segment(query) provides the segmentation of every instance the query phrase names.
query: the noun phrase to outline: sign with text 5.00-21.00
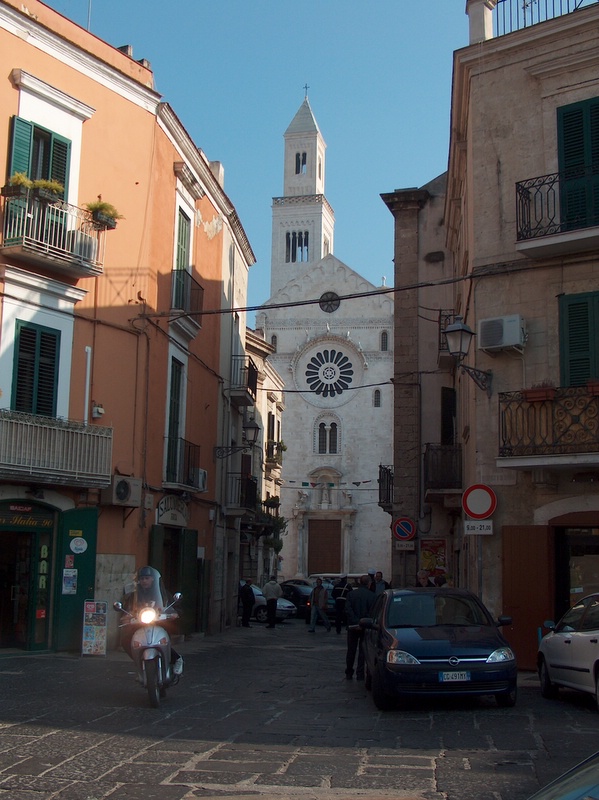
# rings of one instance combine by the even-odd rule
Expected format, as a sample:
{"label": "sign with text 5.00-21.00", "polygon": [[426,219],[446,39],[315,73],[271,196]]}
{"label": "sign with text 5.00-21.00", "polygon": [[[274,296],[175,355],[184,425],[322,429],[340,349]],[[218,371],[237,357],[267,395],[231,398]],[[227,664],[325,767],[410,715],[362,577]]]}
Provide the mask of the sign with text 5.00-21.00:
{"label": "sign with text 5.00-21.00", "polygon": [[470,520],[464,520],[464,535],[493,535],[493,521],[491,520],[480,521]]}

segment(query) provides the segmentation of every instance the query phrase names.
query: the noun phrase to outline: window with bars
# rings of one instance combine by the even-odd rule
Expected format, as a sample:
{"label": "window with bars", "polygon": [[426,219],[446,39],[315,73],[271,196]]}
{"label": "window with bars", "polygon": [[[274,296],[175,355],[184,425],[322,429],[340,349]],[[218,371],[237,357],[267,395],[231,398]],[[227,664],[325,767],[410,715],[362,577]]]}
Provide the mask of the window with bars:
{"label": "window with bars", "polygon": [[373,405],[376,409],[381,407],[381,393],[379,389],[375,389],[373,395]]}
{"label": "window with bars", "polygon": [[15,331],[15,360],[13,372],[12,400],[11,405],[13,410],[38,415],[52,417],[56,416],[60,343],[60,331],[17,320]]}

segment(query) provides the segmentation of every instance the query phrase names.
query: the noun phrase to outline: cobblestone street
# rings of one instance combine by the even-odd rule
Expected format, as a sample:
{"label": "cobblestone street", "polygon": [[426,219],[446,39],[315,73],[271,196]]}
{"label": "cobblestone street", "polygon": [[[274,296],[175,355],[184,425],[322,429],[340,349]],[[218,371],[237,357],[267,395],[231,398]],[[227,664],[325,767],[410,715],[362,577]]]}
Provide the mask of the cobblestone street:
{"label": "cobblestone street", "polygon": [[69,655],[3,655],[0,659],[0,800],[187,800],[204,797],[267,800],[284,797],[311,800],[363,798],[421,798],[425,800],[521,800],[599,747],[599,717],[590,698],[564,692],[556,702],[541,699],[536,675],[521,674],[518,705],[513,709],[498,709],[492,697],[474,701],[442,701],[412,704],[403,710],[380,713],[361,683],[344,679],[345,638],[320,628],[310,637],[303,621],[294,621],[270,630],[256,624],[250,629],[236,628],[216,637],[196,637],[178,646],[185,657],[185,674],[179,686],[170,689],[159,710],[150,709],[145,692],[133,680],[132,665],[123,653],[110,653],[106,658]]}

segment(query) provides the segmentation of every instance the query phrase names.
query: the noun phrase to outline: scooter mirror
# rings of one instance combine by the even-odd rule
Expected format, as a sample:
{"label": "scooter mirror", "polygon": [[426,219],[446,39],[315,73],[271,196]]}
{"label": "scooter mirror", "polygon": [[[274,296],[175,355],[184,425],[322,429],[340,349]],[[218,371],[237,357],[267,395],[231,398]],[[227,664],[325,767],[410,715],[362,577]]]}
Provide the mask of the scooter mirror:
{"label": "scooter mirror", "polygon": [[173,599],[174,602],[180,601],[182,598],[182,594],[179,592],[178,592],[174,594]]}
{"label": "scooter mirror", "polygon": [[117,601],[113,603],[113,608],[118,611],[122,611],[123,609],[122,603]]}

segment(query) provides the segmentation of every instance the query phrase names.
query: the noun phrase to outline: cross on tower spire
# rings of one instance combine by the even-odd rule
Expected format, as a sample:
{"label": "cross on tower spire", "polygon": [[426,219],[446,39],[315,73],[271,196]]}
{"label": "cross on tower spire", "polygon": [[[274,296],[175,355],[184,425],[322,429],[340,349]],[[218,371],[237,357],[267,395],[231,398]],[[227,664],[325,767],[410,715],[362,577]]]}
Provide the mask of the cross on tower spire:
{"label": "cross on tower spire", "polygon": [[306,83],[303,88],[304,88],[305,94],[305,99],[307,99],[308,93],[308,89],[310,88],[308,84]]}

